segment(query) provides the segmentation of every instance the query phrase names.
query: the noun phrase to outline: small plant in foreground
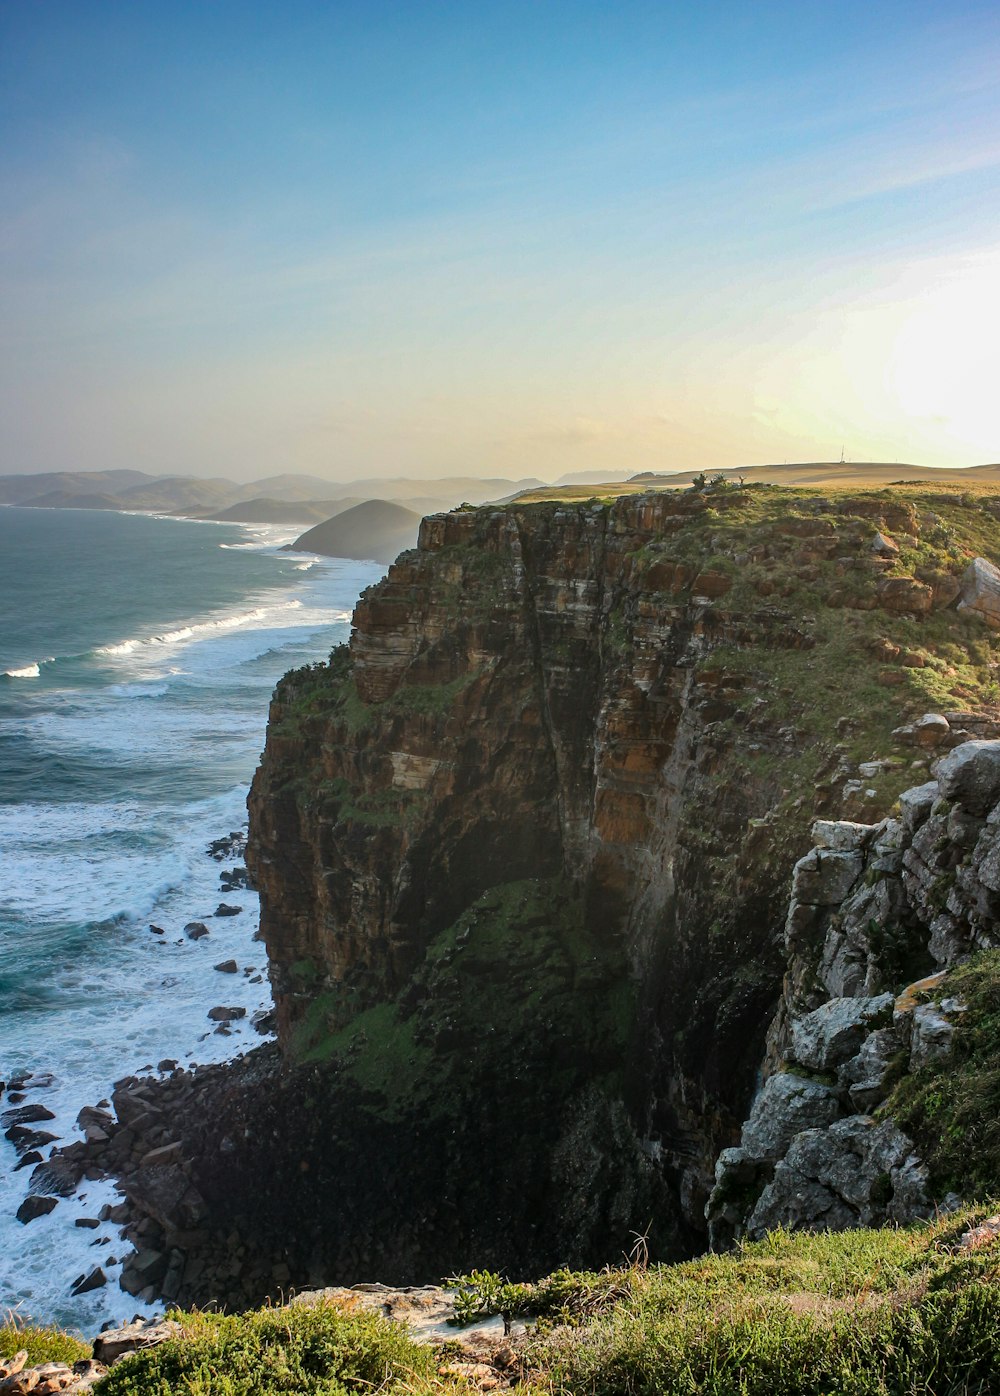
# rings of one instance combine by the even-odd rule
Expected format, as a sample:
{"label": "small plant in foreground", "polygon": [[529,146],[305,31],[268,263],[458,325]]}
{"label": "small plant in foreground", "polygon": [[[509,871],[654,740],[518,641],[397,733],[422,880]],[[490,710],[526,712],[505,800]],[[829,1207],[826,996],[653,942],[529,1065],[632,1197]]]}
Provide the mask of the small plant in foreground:
{"label": "small plant in foreground", "polygon": [[31,1325],[14,1311],[8,1311],[0,1329],[0,1361],[5,1361],[20,1351],[28,1351],[27,1365],[35,1365],[47,1362],[60,1362],[70,1365],[91,1356],[91,1348],[79,1338],[57,1327]]}

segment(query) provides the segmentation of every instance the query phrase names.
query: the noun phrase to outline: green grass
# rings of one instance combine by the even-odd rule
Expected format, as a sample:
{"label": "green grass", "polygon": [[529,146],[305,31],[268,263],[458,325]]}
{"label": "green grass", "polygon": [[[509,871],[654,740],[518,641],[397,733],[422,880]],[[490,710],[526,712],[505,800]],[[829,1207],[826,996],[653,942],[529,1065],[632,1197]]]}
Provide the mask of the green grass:
{"label": "green grass", "polygon": [[964,1196],[1000,1195],[1000,951],[982,952],[951,972],[934,993],[934,998],[955,997],[969,1005],[965,1014],[956,1015],[952,1054],[902,1079],[883,1107],[913,1139],[931,1170],[933,1185],[942,1192],[953,1190]]}
{"label": "green grass", "polygon": [[30,1325],[15,1313],[10,1313],[0,1327],[0,1361],[5,1361],[24,1349],[28,1354],[27,1365],[35,1365],[48,1362],[61,1362],[70,1365],[91,1356],[91,1347],[79,1338],[57,1327]]}
{"label": "green grass", "polygon": [[1000,1361],[996,1337],[1000,1320],[1000,1245],[966,1255],[955,1253],[960,1232],[986,1213],[971,1210],[936,1225],[903,1231],[863,1231],[813,1236],[778,1233],[726,1256],[709,1256],[680,1265],[581,1277],[575,1297],[565,1278],[561,1284],[562,1313],[555,1311],[556,1326],[544,1325],[529,1347],[529,1389],[591,1396],[886,1396],[985,1396],[999,1389]]}
{"label": "green grass", "polygon": [[413,1343],[403,1330],[370,1313],[349,1314],[327,1303],[315,1306],[268,1309],[237,1316],[207,1313],[171,1315],[182,1323],[183,1334],[117,1365],[95,1388],[96,1396],[287,1396],[346,1396],[350,1393],[378,1391],[386,1396],[442,1388],[434,1379],[435,1361],[432,1352]]}
{"label": "green grass", "polygon": [[445,684],[409,684],[401,686],[384,705],[386,713],[418,714],[441,716],[450,711],[456,697],[476,678],[476,672],[470,671]]}

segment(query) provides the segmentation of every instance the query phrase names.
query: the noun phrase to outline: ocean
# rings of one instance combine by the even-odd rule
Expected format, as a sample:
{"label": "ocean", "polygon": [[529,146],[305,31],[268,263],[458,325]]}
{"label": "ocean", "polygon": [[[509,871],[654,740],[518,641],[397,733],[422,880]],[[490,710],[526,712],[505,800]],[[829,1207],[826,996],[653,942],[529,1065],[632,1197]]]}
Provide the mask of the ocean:
{"label": "ocean", "polygon": [[[0,1081],[27,1076],[21,1105],[44,1105],[55,1118],[35,1125],[65,1143],[79,1137],[77,1111],[108,1097],[115,1080],[173,1059],[183,1065],[228,1059],[262,1042],[250,1018],[270,1005],[264,947],[253,939],[259,920],[255,893],[222,890],[219,873],[243,861],[238,854],[220,862],[208,855],[209,843],[246,829],[245,796],[264,741],[268,701],[276,680],[289,668],[323,659],[349,634],[350,614],[360,592],[384,572],[383,566],[279,551],[296,530],[98,512],[0,508]],[[117,1283],[123,1246],[115,1226],[77,1227],[116,1197],[110,1182],[84,1183],[82,1193],[25,1225],[14,1218],[31,1178],[10,1141],[0,1137],[0,1304],[42,1321],[56,1321],[89,1332],[142,1309]],[[99,1263],[108,1275],[107,1286],[74,1299],[72,1282]],[[218,1003],[247,1009],[227,1037],[206,1014]],[[193,941],[183,931],[192,920],[205,922],[210,934]],[[219,903],[241,908],[236,915],[216,916]],[[213,968],[234,958],[236,974]],[[5,1091],[0,1111],[16,1109]]]}

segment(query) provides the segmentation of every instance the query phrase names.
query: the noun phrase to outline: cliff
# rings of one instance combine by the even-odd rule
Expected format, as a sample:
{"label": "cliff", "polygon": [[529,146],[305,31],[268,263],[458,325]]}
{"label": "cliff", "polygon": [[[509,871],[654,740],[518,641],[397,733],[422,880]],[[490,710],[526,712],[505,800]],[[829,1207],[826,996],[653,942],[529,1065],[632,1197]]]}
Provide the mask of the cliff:
{"label": "cliff", "polygon": [[[357,604],[350,644],[278,684],[251,802],[250,850],[277,1009],[280,1052],[163,1084],[121,1083],[99,1165],[124,1175],[132,1238],[142,1249],[127,1278],[135,1293],[238,1304],[303,1283],[422,1282],[477,1265],[519,1274],[616,1260],[640,1233],[656,1257],[689,1254],[716,1242],[753,1230],[749,1216],[805,1131],[830,1128],[854,1147],[873,1124],[888,1162],[868,1168],[864,1205],[829,1215],[838,1224],[919,1214],[956,1188],[947,1167],[934,1161],[933,1084],[897,1060],[913,1039],[895,1043],[884,1087],[909,1093],[885,1124],[865,1112],[887,1104],[862,1075],[796,1047],[796,1026],[834,1001],[855,1021],[841,1046],[863,1056],[869,1035],[893,1028],[894,996],[921,977],[991,943],[963,901],[947,934],[898,883],[911,845],[932,870],[926,903],[940,916],[954,870],[984,829],[958,818],[923,835],[895,808],[902,793],[997,729],[999,504],[987,494],[915,488],[822,494],[762,486],[461,510],[423,520],[419,540]],[[823,1100],[813,1118],[763,1109],[782,1137],[756,1157],[743,1124],[779,1093]],[[857,897],[857,924],[840,951],[823,947],[847,923],[840,904]]]}
{"label": "cliff", "polygon": [[[325,665],[288,675],[274,696],[266,751],[251,797],[252,849],[284,1055],[368,1092],[374,1115],[401,1124],[416,1110],[448,1129],[484,1106],[501,1079],[509,1102],[540,1130],[535,1175],[547,1179],[541,1229],[560,1211],[566,1254],[595,1258],[611,1233],[649,1218],[612,1213],[622,1198],[657,1198],[661,1245],[696,1245],[718,1152],[737,1138],[783,978],[786,869],[807,849],[814,816],[879,817],[927,760],[892,733],[931,706],[986,705],[994,696],[991,629],[955,608],[971,556],[997,554],[1000,534],[989,498],[903,490],[825,496],[765,487],[647,495],[606,502],[467,510],[424,520],[419,541],[358,604],[350,644]],[[575,1199],[565,1170],[581,1170]]]}

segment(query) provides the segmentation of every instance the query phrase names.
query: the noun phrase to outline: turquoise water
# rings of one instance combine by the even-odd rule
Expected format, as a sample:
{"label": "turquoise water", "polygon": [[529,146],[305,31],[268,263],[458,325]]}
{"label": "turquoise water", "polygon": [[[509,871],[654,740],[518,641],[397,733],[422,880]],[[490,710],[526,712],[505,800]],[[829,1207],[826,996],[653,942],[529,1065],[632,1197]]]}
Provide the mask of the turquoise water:
{"label": "turquoise water", "polygon": [[[349,632],[349,615],[360,591],[383,572],[381,566],[280,552],[289,530],[207,524],[136,515],[0,508],[0,1080],[25,1071],[52,1074],[52,1085],[25,1090],[57,1116],[44,1126],[64,1142],[73,1138],[78,1108],[108,1095],[114,1079],[169,1058],[185,1062],[218,1060],[259,1043],[248,1016],[269,1003],[264,950],[254,939],[258,912],[253,892],[220,893],[219,864],[206,855],[208,842],[245,826],[246,791],[263,744],[268,701],[276,679],[290,667],[324,658]],[[30,1168],[16,1173],[14,1148],[0,1139],[0,1303],[88,1328],[135,1311],[135,1301],[121,1292],[106,1257],[122,1248],[113,1229],[106,1246],[91,1249],[95,1234],[72,1226],[111,1194],[104,1183],[23,1228],[12,1216],[29,1186]],[[214,1032],[206,1011],[220,1001],[247,1007],[248,1017],[229,1038]],[[112,1278],[107,1288],[73,1301],[67,1295],[70,1281],[99,1260]],[[205,920],[211,935],[193,943],[182,932],[191,919]],[[239,916],[214,918],[219,899],[242,907]],[[241,973],[221,976],[212,965],[235,957]]]}

